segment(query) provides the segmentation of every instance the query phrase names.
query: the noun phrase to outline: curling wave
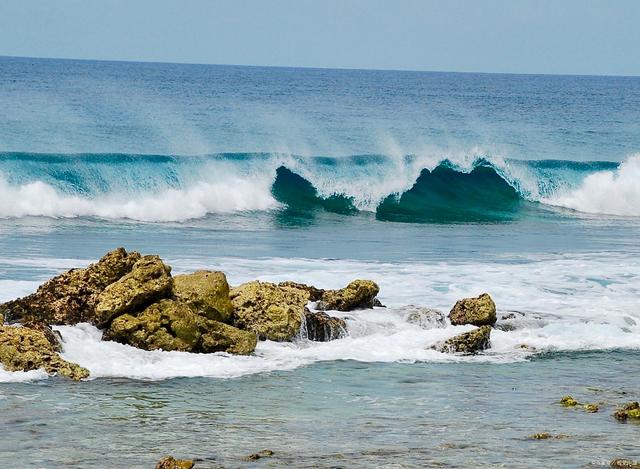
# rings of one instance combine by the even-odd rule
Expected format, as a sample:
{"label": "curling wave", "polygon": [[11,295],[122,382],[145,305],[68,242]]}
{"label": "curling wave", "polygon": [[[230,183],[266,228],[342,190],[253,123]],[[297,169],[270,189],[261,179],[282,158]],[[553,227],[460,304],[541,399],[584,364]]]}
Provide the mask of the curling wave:
{"label": "curling wave", "polygon": [[209,215],[253,211],[281,210],[295,216],[320,210],[343,214],[372,211],[379,220],[411,222],[489,221],[509,220],[524,216],[548,206],[562,207],[574,211],[605,215],[640,216],[640,189],[636,182],[640,176],[640,155],[632,156],[622,163],[547,160],[535,161],[513,160],[476,155],[458,159],[435,159],[411,155],[400,158],[377,155],[342,157],[302,157],[285,154],[241,153],[186,157],[160,155],[92,154],[68,155],[60,154],[0,153],[0,218],[18,218],[30,216],[63,217],[94,217],[155,222],[183,221]]}

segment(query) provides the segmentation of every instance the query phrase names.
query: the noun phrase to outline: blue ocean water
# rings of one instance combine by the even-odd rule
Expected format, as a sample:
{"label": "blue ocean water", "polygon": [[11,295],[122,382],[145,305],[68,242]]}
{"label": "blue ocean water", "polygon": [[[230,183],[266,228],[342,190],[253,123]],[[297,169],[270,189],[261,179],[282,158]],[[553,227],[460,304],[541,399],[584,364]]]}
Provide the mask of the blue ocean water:
{"label": "blue ocean water", "polygon": [[[0,373],[0,418],[7,423],[0,458],[23,467],[149,467],[164,453],[202,458],[198,467],[235,467],[249,464],[333,467],[605,467],[613,457],[640,457],[636,425],[621,425],[610,416],[618,403],[640,399],[637,369],[640,329],[640,78],[303,69],[0,58],[0,302],[28,294],[46,279],[66,269],[86,265],[117,246],[161,255],[178,273],[203,268],[225,270],[232,285],[253,279],[302,281],[326,288],[341,287],[354,278],[371,278],[381,285],[381,300],[389,307],[346,315],[349,337],[328,343],[261,343],[252,358],[137,351],[119,344],[99,342],[100,332],[86,325],[61,328],[65,356],[91,369],[92,381],[74,384],[38,373]],[[488,291],[496,301],[501,324],[492,334],[492,349],[472,358],[431,351],[433,343],[465,330],[464,325],[428,330],[406,320],[414,309],[427,306],[447,312],[457,299]],[[568,392],[585,401],[602,402],[598,415],[560,408],[556,401]],[[273,459],[248,464],[243,457],[267,447],[276,451]],[[526,436],[546,430],[569,438],[534,442]]]}

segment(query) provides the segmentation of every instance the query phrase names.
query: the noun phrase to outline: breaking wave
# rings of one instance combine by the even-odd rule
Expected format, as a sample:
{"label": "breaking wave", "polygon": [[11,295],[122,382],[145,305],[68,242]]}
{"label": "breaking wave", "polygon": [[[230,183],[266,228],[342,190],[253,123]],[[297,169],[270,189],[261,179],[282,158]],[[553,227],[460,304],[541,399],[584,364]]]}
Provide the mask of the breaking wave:
{"label": "breaking wave", "polygon": [[33,216],[58,217],[93,217],[158,222],[182,221],[217,214],[258,211],[282,211],[295,216],[321,210],[345,215],[369,211],[381,220],[415,222],[497,221],[514,219],[554,207],[595,214],[622,216],[640,216],[640,155],[633,155],[623,162],[580,162],[556,160],[526,161],[476,155],[459,159],[425,158],[414,155],[399,157],[368,155],[344,157],[302,157],[285,154],[239,153],[188,157],[184,156],[113,154],[58,154],[0,153],[0,218],[17,218]]}

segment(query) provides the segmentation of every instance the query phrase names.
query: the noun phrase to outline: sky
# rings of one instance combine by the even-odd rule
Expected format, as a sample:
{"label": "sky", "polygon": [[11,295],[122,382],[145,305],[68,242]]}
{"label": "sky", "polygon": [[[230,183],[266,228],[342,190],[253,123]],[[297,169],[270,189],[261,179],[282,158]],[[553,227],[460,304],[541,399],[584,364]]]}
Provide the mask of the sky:
{"label": "sky", "polygon": [[563,74],[640,75],[640,0],[189,0],[0,0],[0,55],[35,57],[312,67]]}

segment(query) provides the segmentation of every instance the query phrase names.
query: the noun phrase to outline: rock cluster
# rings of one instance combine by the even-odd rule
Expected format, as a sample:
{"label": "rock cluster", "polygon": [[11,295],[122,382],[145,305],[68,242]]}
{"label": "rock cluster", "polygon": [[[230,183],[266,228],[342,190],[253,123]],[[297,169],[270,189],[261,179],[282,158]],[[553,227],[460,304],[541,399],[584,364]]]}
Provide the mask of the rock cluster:
{"label": "rock cluster", "polygon": [[[189,274],[172,276],[170,267],[154,254],[145,256],[119,248],[108,253],[97,262],[81,269],[73,269],[55,277],[41,285],[35,293],[0,305],[0,362],[7,370],[28,370],[40,368],[76,379],[87,378],[88,370],[60,358],[60,343],[49,325],[71,325],[86,321],[104,330],[103,338],[147,350],[182,351],[201,353],[223,352],[246,355],[254,351],[258,340],[291,341],[300,335],[301,330],[306,330],[309,340],[327,341],[342,337],[346,332],[346,323],[341,319],[307,309],[308,302],[317,302],[323,310],[348,311],[376,306],[379,287],[370,280],[355,280],[341,290],[325,290],[293,282],[275,283],[252,281],[231,289],[223,272],[199,271]],[[23,326],[3,326],[5,321]]]}
{"label": "rock cluster", "polygon": [[625,404],[619,409],[614,413],[614,417],[619,421],[624,422],[630,419],[640,420],[640,403],[636,402],[630,402]]}

